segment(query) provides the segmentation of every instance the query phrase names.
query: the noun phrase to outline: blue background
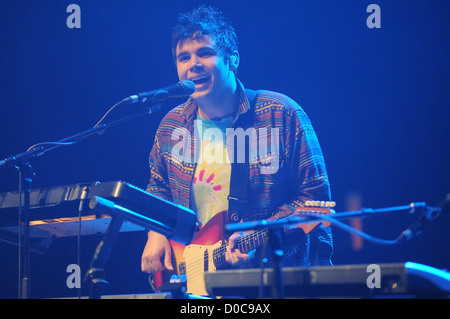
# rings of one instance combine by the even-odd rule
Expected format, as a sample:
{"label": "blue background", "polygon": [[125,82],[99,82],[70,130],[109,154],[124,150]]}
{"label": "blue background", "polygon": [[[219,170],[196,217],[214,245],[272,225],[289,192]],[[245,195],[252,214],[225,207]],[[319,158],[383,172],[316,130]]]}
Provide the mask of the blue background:
{"label": "blue background", "polygon": [[[189,10],[201,3],[213,4],[221,9],[233,22],[239,36],[241,61],[238,76],[247,88],[272,90],[287,94],[299,103],[311,118],[324,153],[338,212],[364,207],[376,208],[398,206],[420,201],[436,206],[450,190],[449,149],[450,124],[449,47],[450,2],[434,0],[312,1],[174,1],[54,1],[1,1],[0,10],[0,159],[25,151],[34,143],[54,141],[91,128],[113,104],[132,94],[165,86],[178,81],[171,55],[170,34],[179,12]],[[32,184],[36,188],[86,182],[124,180],[144,189],[149,177],[147,162],[157,125],[166,111],[180,101],[165,103],[165,111],[126,123],[72,146],[61,147],[33,160],[36,177]],[[440,268],[450,267],[448,228],[450,224],[448,215],[428,226],[423,234],[400,246],[388,247],[365,242],[357,249],[353,237],[338,229],[334,229],[335,243],[334,263],[339,264],[414,261]],[[32,297],[72,296],[77,294],[65,286],[67,264],[76,263],[74,238],[64,238],[55,240],[45,255],[32,254]],[[111,286],[106,293],[129,293],[149,291],[146,276],[140,272],[140,256],[147,237],[142,233],[122,233],[106,269]],[[0,243],[1,297],[15,298],[17,294],[17,246]],[[366,219],[362,223],[363,230],[377,237],[393,239],[416,218],[402,214]],[[0,171],[0,192],[18,190],[18,174],[13,168]],[[381,30],[366,27],[367,7],[372,2],[381,7]],[[73,2],[81,7],[81,29],[68,29],[66,7]],[[83,260],[87,264],[100,236],[83,237]],[[140,110],[142,105],[119,106],[107,118],[107,122]],[[356,196],[361,203],[351,207],[348,199]]]}

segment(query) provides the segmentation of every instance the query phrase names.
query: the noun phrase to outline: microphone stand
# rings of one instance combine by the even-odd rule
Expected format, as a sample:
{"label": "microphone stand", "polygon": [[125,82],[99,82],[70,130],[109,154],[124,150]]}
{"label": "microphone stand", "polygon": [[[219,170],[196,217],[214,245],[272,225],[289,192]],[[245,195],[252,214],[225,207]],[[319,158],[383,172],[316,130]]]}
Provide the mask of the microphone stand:
{"label": "microphone stand", "polygon": [[[336,220],[340,220],[358,217],[363,218],[376,216],[384,214],[389,214],[399,212],[408,212],[413,213],[417,211],[422,214],[420,219],[421,223],[424,215],[426,221],[433,220],[440,216],[441,209],[436,207],[430,207],[425,204],[427,203],[418,202],[407,205],[375,209],[369,208],[365,208],[361,210],[344,212],[340,212],[330,215],[331,219]],[[259,220],[244,222],[237,224],[230,224],[226,225],[226,229],[231,232],[241,231],[250,230],[248,229],[256,230],[278,228],[283,228],[285,227],[303,223],[308,223],[320,220],[324,220],[328,221],[327,215],[322,216],[306,216],[304,217],[292,216],[281,219],[271,220]]]}
{"label": "microphone stand", "polygon": [[388,214],[399,212],[419,213],[419,219],[404,231],[400,235],[397,239],[388,241],[378,240],[388,244],[398,244],[403,242],[422,232],[428,222],[437,219],[441,214],[442,208],[438,207],[429,207],[424,202],[419,202],[408,205],[376,209],[368,208],[356,211],[351,211],[332,214],[330,219],[328,216],[308,216],[304,217],[292,216],[283,219],[271,220],[260,220],[229,224],[225,226],[230,233],[249,230],[257,230],[268,229],[269,233],[269,242],[272,246],[273,264],[273,275],[272,286],[274,298],[283,298],[284,294],[284,286],[282,269],[280,264],[282,259],[283,251],[281,247],[282,243],[283,234],[285,227],[312,222],[316,222],[319,220],[329,221],[340,224],[339,220],[357,217],[365,218],[377,215]]}
{"label": "microphone stand", "polygon": [[17,166],[19,173],[19,222],[18,220],[19,228],[19,265],[18,267],[20,280],[18,286],[18,296],[22,299],[28,299],[30,296],[30,247],[29,224],[29,214],[30,200],[31,184],[35,174],[31,165],[27,162],[20,162]]}
{"label": "microphone stand", "polygon": [[[151,229],[164,235],[170,235],[173,230],[168,226],[154,219],[139,214],[101,197],[97,196],[90,200],[89,204],[89,208],[99,213],[106,214],[113,217],[108,227],[96,249],[89,268],[84,277],[84,282],[90,284],[89,299],[100,299],[102,294],[103,288],[110,284],[105,279],[105,273],[104,266],[110,255],[114,244],[117,238],[124,220],[130,221],[147,229]],[[177,224],[184,226],[183,220],[178,220]]]}
{"label": "microphone stand", "polygon": [[106,124],[97,125],[92,128],[62,139],[54,143],[46,143],[36,144],[40,146],[33,147],[25,152],[0,160],[0,170],[9,167],[15,167],[19,172],[19,274],[18,295],[19,299],[30,299],[30,242],[29,219],[31,183],[35,175],[30,159],[40,156],[49,151],[64,145],[68,145],[76,143],[86,138],[95,134],[103,134],[106,129],[140,117],[148,114],[152,114],[158,111],[162,108],[160,104],[155,104],[152,100],[149,105],[142,111],[138,112]]}
{"label": "microphone stand", "polygon": [[158,104],[147,107],[146,110],[133,114],[107,124],[102,124],[87,130],[62,139],[53,143],[41,143],[46,145],[36,146],[25,152],[12,156],[0,161],[0,170],[7,167],[17,167],[19,163],[29,163],[29,159],[40,156],[49,151],[64,145],[72,144],[80,141],[89,136],[96,134],[102,135],[105,130],[113,126],[129,121],[147,114],[155,113],[161,109],[161,105]]}

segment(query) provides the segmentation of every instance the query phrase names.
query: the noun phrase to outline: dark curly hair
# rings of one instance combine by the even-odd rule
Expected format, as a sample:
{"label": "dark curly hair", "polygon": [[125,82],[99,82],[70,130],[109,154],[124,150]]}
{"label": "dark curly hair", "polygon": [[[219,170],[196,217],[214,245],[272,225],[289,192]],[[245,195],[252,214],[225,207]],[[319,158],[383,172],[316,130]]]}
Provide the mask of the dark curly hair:
{"label": "dark curly hair", "polygon": [[188,13],[183,13],[179,15],[178,22],[173,31],[172,36],[172,54],[175,62],[176,60],[176,49],[178,44],[182,45],[186,39],[197,39],[205,35],[209,36],[214,40],[216,45],[222,52],[227,60],[231,53],[238,50],[238,39],[234,28],[230,20],[225,17],[221,11],[210,6],[202,5]]}

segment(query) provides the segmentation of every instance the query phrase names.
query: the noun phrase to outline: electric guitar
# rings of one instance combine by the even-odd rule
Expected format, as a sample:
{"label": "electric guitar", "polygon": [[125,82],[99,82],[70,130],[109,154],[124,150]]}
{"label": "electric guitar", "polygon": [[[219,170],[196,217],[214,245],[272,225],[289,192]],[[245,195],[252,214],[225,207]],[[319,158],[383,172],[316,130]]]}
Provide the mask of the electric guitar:
{"label": "electric guitar", "polygon": [[[194,237],[190,245],[186,246],[174,241],[170,241],[172,248],[172,264],[177,266],[177,273],[168,271],[154,274],[155,286],[160,287],[163,282],[168,282],[173,275],[186,275],[187,293],[198,295],[208,295],[205,287],[204,278],[205,271],[213,272],[229,264],[225,258],[227,243],[223,236],[223,226],[226,222],[226,210],[215,215]],[[300,207],[296,209],[293,215],[298,217],[317,216],[329,215],[334,213],[333,207],[335,206],[335,202],[329,202],[307,201],[304,207]],[[263,229],[239,238],[236,242],[236,247],[244,254],[264,244],[268,236],[268,229]],[[326,227],[330,227],[330,222],[319,220],[297,225],[288,229],[297,227],[302,228],[306,235],[321,223]]]}

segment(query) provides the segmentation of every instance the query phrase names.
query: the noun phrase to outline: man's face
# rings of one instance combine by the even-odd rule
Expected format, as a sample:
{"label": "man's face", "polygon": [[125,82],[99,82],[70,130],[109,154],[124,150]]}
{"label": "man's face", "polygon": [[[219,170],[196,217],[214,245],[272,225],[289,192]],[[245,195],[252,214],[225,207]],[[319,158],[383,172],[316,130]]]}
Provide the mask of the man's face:
{"label": "man's face", "polygon": [[179,81],[190,80],[195,83],[196,90],[191,96],[195,99],[206,97],[209,98],[219,97],[231,88],[233,88],[236,84],[233,71],[237,66],[227,61],[224,56],[216,46],[214,41],[208,36],[204,36],[194,39],[188,39],[184,41],[182,45],[178,44],[176,50],[176,63]]}

